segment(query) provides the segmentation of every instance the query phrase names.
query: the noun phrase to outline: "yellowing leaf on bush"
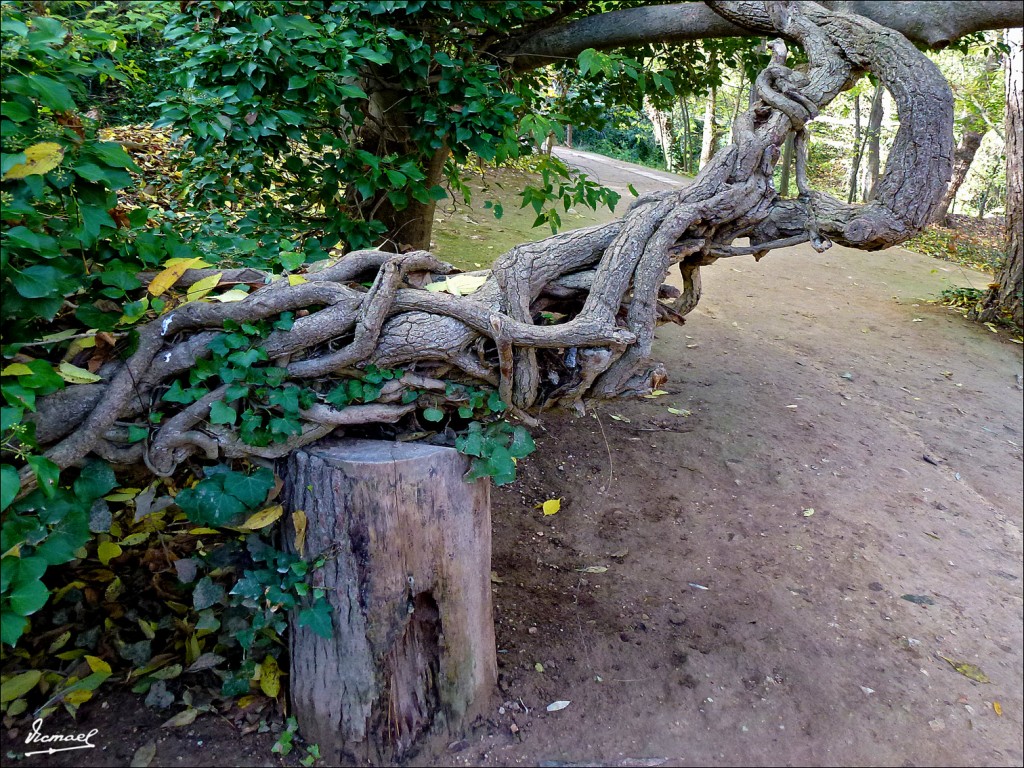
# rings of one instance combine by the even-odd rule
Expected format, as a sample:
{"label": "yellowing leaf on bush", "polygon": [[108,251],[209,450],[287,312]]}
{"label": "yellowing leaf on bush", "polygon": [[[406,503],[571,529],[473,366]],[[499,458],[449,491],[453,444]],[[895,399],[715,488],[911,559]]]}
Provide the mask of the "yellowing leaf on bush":
{"label": "yellowing leaf on bush", "polygon": [[57,369],[57,373],[67,382],[73,384],[87,384],[102,381],[102,377],[66,362],[61,362]]}
{"label": "yellowing leaf on bush", "polygon": [[24,178],[30,175],[42,175],[57,167],[62,161],[64,154],[64,149],[60,144],[53,142],[43,142],[30,146],[24,150],[25,162],[14,165],[3,175],[3,180]]}
{"label": "yellowing leaf on bush", "polygon": [[31,375],[34,373],[30,367],[23,363],[14,363],[7,366],[0,371],[0,375],[7,376],[22,376]]}
{"label": "yellowing leaf on bush", "polygon": [[188,263],[190,264],[189,268],[193,268],[197,269],[210,267],[211,265],[203,260],[199,257],[173,257],[162,263],[165,268],[175,267],[183,263]]}
{"label": "yellowing leaf on bush", "polygon": [[458,296],[468,295],[478,290],[488,280],[488,275],[472,274],[461,274],[447,277],[443,280],[431,283],[426,286],[426,290],[434,292],[446,292]]}
{"label": "yellowing leaf on bush", "polygon": [[245,521],[241,527],[248,530],[255,530],[263,528],[271,524],[280,518],[283,513],[283,507],[280,505],[271,505],[253,514]]}
{"label": "yellowing leaf on bush", "polygon": [[241,301],[249,296],[248,292],[238,289],[232,289],[218,296],[210,297],[214,300],[225,303]]}
{"label": "yellowing leaf on bush", "polygon": [[33,689],[37,684],[41,677],[41,670],[28,670],[9,679],[5,679],[0,687],[0,703],[5,703],[21,697]]}
{"label": "yellowing leaf on bush", "polygon": [[141,492],[141,488],[127,487],[120,488],[116,488],[114,492],[103,497],[106,501],[127,501],[133,499]]}
{"label": "yellowing leaf on bush", "polygon": [[185,259],[174,259],[168,260],[168,266],[154,277],[148,287],[149,293],[154,296],[160,296],[173,286],[189,268],[199,268],[200,265],[207,266],[199,257]]}
{"label": "yellowing leaf on bush", "polygon": [[67,693],[64,697],[64,702],[73,706],[78,706],[90,700],[92,696],[92,691],[87,689],[78,689]]}
{"label": "yellowing leaf on bush", "polygon": [[560,510],[561,500],[560,498],[556,499],[545,500],[542,505],[542,509],[543,515],[548,516],[554,515]]}
{"label": "yellowing leaf on bush", "polygon": [[111,559],[115,558],[122,554],[122,549],[118,544],[108,541],[99,544],[97,548],[97,557],[103,565],[107,565]]}
{"label": "yellowing leaf on bush", "polygon": [[270,698],[276,699],[280,692],[280,671],[276,660],[268,654],[260,666],[260,670],[259,681],[262,692]]}
{"label": "yellowing leaf on bush", "polygon": [[204,297],[215,288],[216,288],[223,274],[221,271],[215,274],[202,279],[193,284],[187,291],[186,301],[196,301]]}
{"label": "yellowing leaf on bush", "polygon": [[85,659],[89,666],[92,672],[104,672],[109,674],[113,671],[110,666],[106,661],[94,656],[86,655]]}
{"label": "yellowing leaf on bush", "polygon": [[307,518],[303,510],[297,510],[292,513],[292,520],[295,531],[294,546],[300,557],[304,555],[304,548],[307,526]]}
{"label": "yellowing leaf on bush", "polygon": [[216,529],[205,527],[198,527],[198,528],[189,529],[188,533],[192,535],[213,534],[217,534],[221,532]]}

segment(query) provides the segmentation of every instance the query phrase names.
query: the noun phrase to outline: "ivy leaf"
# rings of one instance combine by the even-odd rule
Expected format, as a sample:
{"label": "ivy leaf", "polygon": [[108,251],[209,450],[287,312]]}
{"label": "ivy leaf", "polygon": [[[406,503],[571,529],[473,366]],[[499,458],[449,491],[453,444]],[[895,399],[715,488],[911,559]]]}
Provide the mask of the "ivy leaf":
{"label": "ivy leaf", "polygon": [[13,501],[20,489],[20,479],[17,470],[11,465],[3,464],[0,468],[0,511],[6,510]]}
{"label": "ivy leaf", "polygon": [[32,469],[44,494],[49,497],[54,497],[57,487],[57,482],[60,472],[60,468],[50,460],[42,456],[29,456],[26,461]]}
{"label": "ivy leaf", "polygon": [[47,265],[34,265],[21,270],[14,270],[11,279],[18,293],[25,298],[32,299],[45,298],[61,292],[59,282],[62,274],[55,268]]}
{"label": "ivy leaf", "polygon": [[211,405],[209,417],[211,423],[217,425],[222,424],[226,424],[230,425],[235,423],[237,419],[237,413],[235,409],[228,405],[223,401],[216,401]]}
{"label": "ivy leaf", "polygon": [[254,508],[263,503],[269,492],[274,486],[274,474],[269,469],[259,468],[250,476],[239,472],[230,472],[223,475],[223,487],[225,491],[233,496],[248,508]]}
{"label": "ivy leaf", "polygon": [[220,485],[212,481],[202,481],[194,488],[181,490],[175,498],[175,502],[191,522],[201,525],[209,525],[220,526],[229,525],[243,516],[247,511],[247,506],[232,494],[226,493]]}
{"label": "ivy leaf", "polygon": [[11,611],[0,611],[0,642],[9,646],[14,647],[28,625],[27,619]]}
{"label": "ivy leaf", "polygon": [[528,431],[524,427],[516,425],[513,429],[513,435],[509,450],[510,455],[516,458],[522,458],[530,454],[536,449],[536,445]]}
{"label": "ivy leaf", "polygon": [[11,608],[15,613],[21,616],[27,616],[33,614],[45,605],[49,597],[49,588],[41,581],[37,579],[29,581],[18,581],[13,586],[8,597]]}
{"label": "ivy leaf", "polygon": [[298,618],[298,626],[307,627],[322,638],[329,639],[333,633],[333,624],[330,605],[326,600],[322,599],[315,602],[312,606],[301,609]]}
{"label": "ivy leaf", "polygon": [[426,421],[433,422],[439,422],[444,418],[444,414],[443,410],[436,408],[426,408],[423,413],[423,417]]}
{"label": "ivy leaf", "polygon": [[213,606],[221,602],[225,596],[225,591],[223,587],[212,580],[209,576],[204,576],[196,585],[193,590],[193,606],[196,611],[200,611]]}
{"label": "ivy leaf", "polygon": [[117,481],[110,465],[102,461],[92,461],[82,468],[80,476],[76,479],[73,486],[76,496],[85,501],[90,502],[103,496],[117,486]]}

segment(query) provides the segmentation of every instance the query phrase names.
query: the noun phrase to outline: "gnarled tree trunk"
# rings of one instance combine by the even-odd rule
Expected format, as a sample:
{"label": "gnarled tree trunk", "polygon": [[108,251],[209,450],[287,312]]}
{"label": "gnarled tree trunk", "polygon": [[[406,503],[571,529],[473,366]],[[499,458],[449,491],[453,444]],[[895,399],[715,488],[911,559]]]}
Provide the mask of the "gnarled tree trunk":
{"label": "gnarled tree trunk", "polygon": [[[815,3],[711,2],[710,6],[727,21],[759,35],[778,35],[802,45],[809,59],[806,73],[787,68],[784,40],[771,43],[772,61],[756,80],[754,104],[733,125],[732,143],[714,156],[689,188],[640,197],[621,220],[518,246],[499,258],[479,291],[462,297],[417,287],[451,269],[426,253],[389,254],[373,251],[350,253],[296,285],[249,270],[247,282],[260,287],[243,301],[229,304],[194,302],[179,306],[139,330],[138,347],[130,359],[106,372],[104,384],[77,386],[75,394],[41,406],[36,430],[52,439],[46,455],[61,468],[82,461],[89,451],[127,461],[146,461],[155,473],[167,475],[192,454],[276,458],[347,425],[415,419],[416,403],[402,404],[405,392],[433,387],[439,402],[457,400],[438,380],[441,376],[494,385],[515,416],[532,421],[527,411],[555,405],[582,407],[586,398],[608,398],[648,391],[664,381],[665,370],[650,357],[655,325],[664,321],[680,322],[699,298],[701,268],[727,256],[762,255],[775,248],[808,241],[820,251],[836,242],[859,249],[878,250],[913,236],[927,224],[948,183],[952,162],[952,94],[937,68],[900,34],[857,15],[825,9]],[[220,336],[226,320],[251,322],[296,310],[307,311],[289,330],[277,330],[259,344],[263,354],[293,382],[313,391],[319,402],[301,411],[304,428],[281,443],[260,447],[243,443],[232,428],[210,422],[210,407],[226,396],[222,385],[166,417],[145,444],[127,444],[126,424],[142,424],[170,382],[190,370]],[[885,171],[867,205],[849,205],[808,187],[806,123],[865,70],[875,74],[894,96],[901,122]],[[358,375],[358,365],[403,366],[405,373],[386,384],[377,403],[336,408],[318,400],[337,377]],[[771,181],[783,141],[794,132],[796,198],[780,199]],[[684,293],[669,304],[663,282],[674,265],[684,273]],[[193,283],[211,272],[193,269],[182,280]],[[557,324],[544,324],[553,310],[563,317]],[[745,236],[752,244],[735,248],[731,242]],[[31,472],[23,473],[25,488],[32,484]],[[221,280],[240,279],[227,270]]]}

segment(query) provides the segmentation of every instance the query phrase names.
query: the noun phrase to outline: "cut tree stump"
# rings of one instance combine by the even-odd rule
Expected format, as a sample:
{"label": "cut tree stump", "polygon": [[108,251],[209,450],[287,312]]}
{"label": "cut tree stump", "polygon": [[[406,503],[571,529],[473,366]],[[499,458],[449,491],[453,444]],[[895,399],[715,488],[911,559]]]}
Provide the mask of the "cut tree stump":
{"label": "cut tree stump", "polygon": [[[374,763],[399,759],[430,732],[459,730],[478,704],[486,704],[497,678],[490,580],[491,537],[488,481],[464,482],[469,460],[451,448],[423,444],[339,439],[292,452],[287,465],[284,495],[290,511],[303,510],[307,521],[302,557],[310,562],[327,554],[326,565],[315,572],[311,583],[325,587],[332,607],[334,633],[326,640],[292,620],[290,688],[294,713],[305,741],[318,744],[328,765],[344,756]],[[289,546],[295,545],[294,521],[285,536]]]}

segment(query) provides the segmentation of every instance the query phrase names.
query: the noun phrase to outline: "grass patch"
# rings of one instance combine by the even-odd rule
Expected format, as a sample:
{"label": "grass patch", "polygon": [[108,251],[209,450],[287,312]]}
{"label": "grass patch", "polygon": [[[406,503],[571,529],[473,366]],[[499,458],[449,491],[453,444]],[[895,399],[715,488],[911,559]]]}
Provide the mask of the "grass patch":
{"label": "grass patch", "polygon": [[[497,257],[520,243],[536,241],[551,236],[551,229],[545,225],[533,227],[536,213],[531,206],[523,207],[519,193],[535,176],[527,171],[511,168],[490,168],[482,175],[474,174],[465,181],[472,192],[471,204],[466,204],[458,193],[455,202],[451,198],[438,204],[432,235],[431,251],[443,260],[467,271],[489,268]],[[624,198],[618,202],[615,214],[606,208],[595,212],[581,204],[561,212],[562,223],[561,232],[612,221],[625,210],[632,200]],[[493,210],[483,207],[487,200],[500,205],[503,212],[502,218],[495,218]]]}

